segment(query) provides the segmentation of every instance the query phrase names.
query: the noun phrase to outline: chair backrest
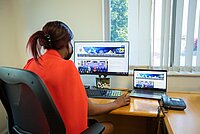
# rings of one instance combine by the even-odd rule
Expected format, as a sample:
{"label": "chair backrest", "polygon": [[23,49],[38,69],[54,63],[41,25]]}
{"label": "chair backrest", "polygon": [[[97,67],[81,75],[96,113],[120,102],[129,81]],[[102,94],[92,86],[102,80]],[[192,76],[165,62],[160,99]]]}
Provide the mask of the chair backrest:
{"label": "chair backrest", "polygon": [[8,119],[8,129],[9,133],[14,134],[65,134],[66,130],[63,121],[52,100],[45,85],[41,79],[34,73],[29,71],[15,68],[5,67],[0,67],[0,98],[5,109],[7,113]]}

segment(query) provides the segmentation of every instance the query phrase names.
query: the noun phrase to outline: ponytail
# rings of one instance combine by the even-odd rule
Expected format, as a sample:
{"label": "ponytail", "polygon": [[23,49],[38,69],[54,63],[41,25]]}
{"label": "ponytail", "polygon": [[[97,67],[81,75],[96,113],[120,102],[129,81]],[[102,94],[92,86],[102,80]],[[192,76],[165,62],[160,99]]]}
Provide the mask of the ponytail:
{"label": "ponytail", "polygon": [[51,47],[51,39],[49,35],[47,35],[42,31],[38,31],[35,33],[29,38],[26,48],[26,49],[30,48],[29,49],[31,52],[33,57],[37,63],[39,63],[38,59],[41,55],[41,49],[43,45],[45,49],[46,47],[47,49]]}

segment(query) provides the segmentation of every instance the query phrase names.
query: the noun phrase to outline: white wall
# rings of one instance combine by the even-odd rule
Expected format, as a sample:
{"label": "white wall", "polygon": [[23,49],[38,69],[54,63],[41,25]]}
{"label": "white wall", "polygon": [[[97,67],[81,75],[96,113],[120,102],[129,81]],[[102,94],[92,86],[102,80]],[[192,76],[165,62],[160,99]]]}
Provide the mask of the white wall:
{"label": "white wall", "polygon": [[[25,48],[28,38],[32,34],[38,30],[42,30],[41,29],[45,23],[51,20],[60,20],[68,24],[73,31],[75,36],[74,40],[100,40],[103,38],[102,29],[102,17],[101,19],[102,13],[101,0],[66,0],[41,0],[0,0],[1,7],[1,11],[0,15],[1,19],[0,25],[1,31],[1,35],[0,39],[1,48],[0,52],[1,56],[0,64],[2,65],[17,66],[22,67],[25,63],[28,57]],[[1,57],[5,57],[6,55],[6,59]],[[14,57],[18,57],[15,60]]]}
{"label": "white wall", "polygon": [[17,19],[18,23],[18,37],[20,46],[19,44],[18,46],[20,51],[20,55],[22,63],[20,64],[24,65],[25,58],[24,47],[27,41],[29,36],[34,32],[41,29],[43,25],[47,22],[51,20],[60,20],[68,24],[71,29],[73,30],[75,37],[74,39],[85,40],[90,40],[88,39],[97,40],[102,39],[102,21],[100,16],[102,15],[101,12],[101,0],[83,0],[85,1],[77,0],[59,0],[55,2],[55,0],[27,0],[23,0],[17,1],[13,0],[14,5],[15,7],[15,11],[17,11],[17,15],[15,16],[19,16],[19,19]]}
{"label": "white wall", "polygon": [[1,18],[0,25],[0,66],[5,65],[15,66],[18,65],[17,59],[19,59],[19,56],[17,55],[18,51],[16,50],[17,48],[16,40],[18,40],[15,37],[17,33],[16,34],[16,29],[14,25],[15,25],[15,17],[13,14],[12,2],[5,0],[0,0],[0,20]]}

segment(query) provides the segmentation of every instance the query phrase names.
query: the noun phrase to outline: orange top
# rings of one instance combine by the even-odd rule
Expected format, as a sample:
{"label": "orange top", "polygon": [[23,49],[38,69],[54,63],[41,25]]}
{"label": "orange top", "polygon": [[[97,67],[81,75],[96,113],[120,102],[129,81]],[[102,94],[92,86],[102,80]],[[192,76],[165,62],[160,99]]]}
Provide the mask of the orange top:
{"label": "orange top", "polygon": [[37,64],[33,58],[28,61],[24,68],[24,69],[29,70],[39,75],[46,85],[53,100],[62,118],[66,128],[66,133],[71,134],[79,134],[79,133],[87,128],[88,110],[88,99],[83,85],[79,74],[74,64],[71,60],[64,60],[56,50],[48,50],[39,60],[40,64],[41,65]]}

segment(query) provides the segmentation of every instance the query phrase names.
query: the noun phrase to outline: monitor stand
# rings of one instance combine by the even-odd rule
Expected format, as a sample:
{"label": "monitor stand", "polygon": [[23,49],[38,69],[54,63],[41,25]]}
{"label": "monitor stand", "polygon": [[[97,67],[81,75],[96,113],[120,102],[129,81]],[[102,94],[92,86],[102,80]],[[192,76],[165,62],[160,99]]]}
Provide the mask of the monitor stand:
{"label": "monitor stand", "polygon": [[[110,88],[110,78],[106,78],[107,75],[98,75],[100,76],[96,78],[96,87],[99,88]],[[102,78],[102,76],[103,76],[103,77]]]}

